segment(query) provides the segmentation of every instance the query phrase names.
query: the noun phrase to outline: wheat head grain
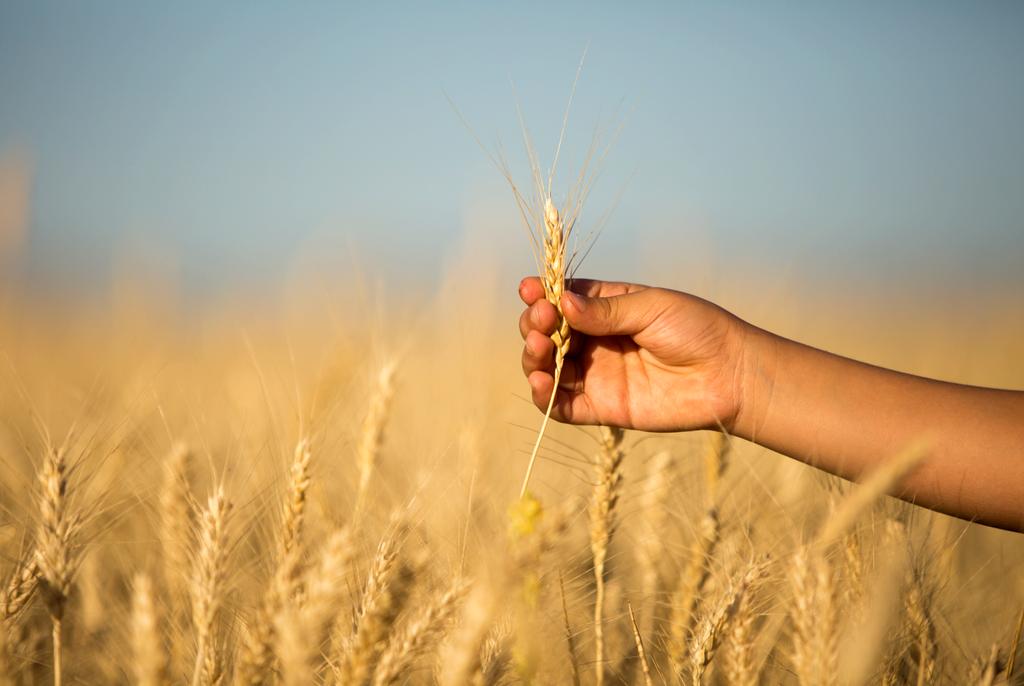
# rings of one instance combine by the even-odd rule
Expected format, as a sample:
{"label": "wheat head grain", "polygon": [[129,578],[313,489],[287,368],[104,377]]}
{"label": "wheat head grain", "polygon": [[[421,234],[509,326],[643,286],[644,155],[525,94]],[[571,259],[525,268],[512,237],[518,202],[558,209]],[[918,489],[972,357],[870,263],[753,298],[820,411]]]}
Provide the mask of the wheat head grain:
{"label": "wheat head grain", "polygon": [[152,581],[148,574],[140,573],[134,577],[131,618],[134,674],[137,686],[161,686],[167,682],[167,657],[161,633],[160,624],[154,597],[154,590]]}
{"label": "wheat head grain", "polygon": [[334,532],[326,542],[317,565],[309,570],[304,581],[304,591],[301,604],[295,596],[283,600],[274,620],[276,651],[280,661],[281,682],[287,686],[299,686],[315,682],[322,666],[322,658],[335,618],[339,614],[346,589],[346,582],[354,554],[351,530],[344,528]]}
{"label": "wheat head grain", "polygon": [[34,553],[19,562],[7,583],[0,591],[0,622],[9,622],[15,620],[30,601],[38,586],[39,570]]}
{"label": "wheat head grain", "polygon": [[763,559],[756,559],[749,562],[738,582],[721,597],[713,608],[699,623],[692,638],[689,653],[692,683],[696,686],[703,684],[706,672],[728,630],[730,624],[734,619],[751,587],[763,577],[767,568],[767,561]]}
{"label": "wheat head grain", "polygon": [[357,685],[368,684],[373,676],[374,668],[383,648],[383,643],[404,605],[416,574],[413,567],[399,555],[401,542],[406,532],[406,525],[401,521],[379,544],[360,601],[356,616],[354,633],[347,645],[338,670],[338,679],[341,683]]}
{"label": "wheat head grain", "polygon": [[399,682],[406,675],[416,659],[432,644],[440,640],[448,629],[469,589],[469,583],[460,578],[456,578],[445,591],[432,602],[426,605],[395,634],[382,654],[376,668],[373,680],[374,686],[390,686]]}
{"label": "wheat head grain", "polygon": [[640,574],[642,609],[644,634],[650,636],[657,623],[654,615],[657,604],[657,597],[661,589],[664,534],[668,530],[669,508],[668,500],[673,478],[673,462],[671,453],[661,450],[649,462],[640,504],[640,533],[636,548],[637,562]]}
{"label": "wheat head grain", "polygon": [[310,472],[312,456],[308,440],[304,438],[297,442],[289,472],[289,480],[282,507],[277,563],[269,584],[249,624],[243,628],[235,679],[240,683],[256,686],[270,682],[275,660],[274,645],[276,638],[275,622],[286,603],[296,595],[300,582],[302,543],[301,539],[306,507],[307,492],[311,482]]}
{"label": "wheat head grain", "polygon": [[[194,521],[197,504],[191,490],[191,454],[186,444],[178,442],[174,445],[164,463],[164,473],[159,501],[161,550],[163,562],[163,579],[165,587],[174,600],[184,593],[190,573],[193,547]],[[171,617],[176,622],[182,621],[182,616]]]}
{"label": "wheat head grain", "polygon": [[720,539],[721,528],[717,502],[720,483],[728,465],[728,458],[731,442],[724,434],[715,434],[705,453],[704,463],[705,491],[705,512],[697,526],[696,534],[689,548],[687,564],[679,577],[671,598],[668,632],[668,660],[672,674],[680,674],[684,667],[687,653],[687,642],[694,617],[694,612],[700,593],[710,574],[710,561]]}
{"label": "wheat head grain", "polygon": [[41,491],[39,500],[40,518],[35,555],[35,563],[39,571],[39,583],[41,595],[52,623],[53,677],[55,686],[62,684],[62,622],[75,573],[80,563],[76,539],[81,523],[80,516],[69,512],[68,491],[68,467],[65,448],[49,450],[39,472]]}
{"label": "wheat head grain", "polygon": [[223,663],[218,647],[218,617],[226,593],[228,546],[228,528],[233,505],[226,497],[223,486],[218,486],[200,514],[196,548],[194,555],[191,592],[192,596],[192,617],[197,646],[192,681],[193,686],[210,686],[219,682],[223,675]]}
{"label": "wheat head grain", "polygon": [[557,326],[551,337],[555,345],[555,352],[552,390],[544,416],[527,467],[520,493],[520,498],[525,497],[543,438],[547,428],[556,398],[565,359],[571,340],[571,331],[562,309],[561,298],[566,286],[567,261],[566,248],[568,234],[561,215],[549,196],[545,200],[543,211],[544,232],[543,237],[543,272],[541,276],[545,299],[555,307],[557,315]]}
{"label": "wheat head grain", "polygon": [[396,366],[394,362],[387,362],[380,369],[377,376],[376,386],[363,422],[356,455],[359,477],[353,521],[358,522],[365,509],[371,479],[375,469],[379,453],[383,440],[384,430],[394,390],[393,379]]}
{"label": "wheat head grain", "polygon": [[301,584],[302,558],[300,548],[294,547],[279,559],[271,579],[249,623],[242,627],[235,677],[236,683],[252,686],[261,686],[272,683],[275,670],[275,650],[276,634],[275,619],[289,601],[298,595]]}
{"label": "wheat head grain", "polygon": [[311,470],[312,456],[308,439],[303,438],[298,441],[290,468],[290,477],[283,510],[280,541],[281,557],[286,556],[295,548],[301,544],[301,537],[305,514],[307,492],[311,482]]}
{"label": "wheat head grain", "polygon": [[795,671],[802,686],[831,686],[837,683],[838,673],[838,624],[836,591],[833,566],[825,556],[810,546],[804,545],[799,547],[793,557],[790,574],[793,596],[791,612],[794,628],[793,637],[792,660]]}

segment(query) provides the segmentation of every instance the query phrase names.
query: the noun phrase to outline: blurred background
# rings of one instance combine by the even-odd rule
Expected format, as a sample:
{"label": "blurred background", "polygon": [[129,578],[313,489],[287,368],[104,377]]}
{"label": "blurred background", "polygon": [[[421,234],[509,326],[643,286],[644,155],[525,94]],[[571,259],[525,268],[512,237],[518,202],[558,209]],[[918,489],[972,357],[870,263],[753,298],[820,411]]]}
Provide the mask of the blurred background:
{"label": "blurred background", "polygon": [[6,2],[0,11],[0,286],[20,298],[103,297],[120,283],[153,290],[181,303],[202,303],[221,296],[262,297],[298,278],[359,279],[396,292],[432,290],[460,253],[487,262],[511,279],[532,268],[530,254],[509,190],[448,101],[449,97],[487,148],[502,146],[520,183],[529,183],[515,111],[519,101],[543,164],[549,165],[578,61],[589,45],[554,195],[568,192],[592,135],[621,127],[580,224],[585,230],[614,209],[582,272],[603,277],[665,283],[703,292],[713,283],[744,281],[799,290],[878,293],[892,298],[1024,298],[1024,6],[1020,3],[590,3],[497,5],[492,3],[98,3]]}

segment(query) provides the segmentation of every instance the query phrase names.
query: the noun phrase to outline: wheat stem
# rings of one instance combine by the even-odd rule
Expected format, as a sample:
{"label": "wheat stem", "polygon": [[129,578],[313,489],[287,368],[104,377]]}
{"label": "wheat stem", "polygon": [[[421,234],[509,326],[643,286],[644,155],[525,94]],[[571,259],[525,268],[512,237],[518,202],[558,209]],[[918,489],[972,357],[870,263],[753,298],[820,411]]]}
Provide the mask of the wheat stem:
{"label": "wheat stem", "polygon": [[605,645],[603,621],[606,579],[605,570],[609,545],[616,526],[616,510],[621,482],[620,467],[624,454],[621,448],[624,433],[622,429],[601,426],[601,450],[596,465],[597,480],[594,489],[590,515],[591,521],[591,546],[595,584],[595,601],[593,618],[595,639],[595,678],[597,686],[602,686],[604,682],[605,657],[604,652]]}

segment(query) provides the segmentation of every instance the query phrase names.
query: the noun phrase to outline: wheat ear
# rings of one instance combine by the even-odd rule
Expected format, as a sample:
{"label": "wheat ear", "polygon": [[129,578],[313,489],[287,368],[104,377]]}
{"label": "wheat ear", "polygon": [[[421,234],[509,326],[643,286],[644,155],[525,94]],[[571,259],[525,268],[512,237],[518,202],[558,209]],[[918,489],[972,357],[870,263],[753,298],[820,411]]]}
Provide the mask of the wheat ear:
{"label": "wheat ear", "polygon": [[300,605],[292,598],[285,598],[274,623],[278,654],[281,666],[281,683],[288,686],[316,683],[325,644],[329,639],[332,626],[341,606],[353,554],[352,537],[349,529],[342,528],[331,535],[324,547],[319,564],[306,576],[304,602]]}
{"label": "wheat ear", "polygon": [[33,552],[19,562],[7,584],[0,588],[0,686],[13,686],[14,667],[11,663],[11,633],[18,628],[22,614],[38,587],[39,572]]}
{"label": "wheat ear", "polygon": [[288,556],[292,550],[301,544],[302,529],[304,521],[307,492],[311,481],[310,473],[312,457],[308,439],[301,439],[297,444],[290,470],[290,479],[282,516],[281,535],[281,558]]}
{"label": "wheat ear", "polygon": [[8,622],[16,618],[26,606],[38,587],[39,570],[34,555],[19,563],[5,587],[0,590],[0,622]]}
{"label": "wheat ear", "polygon": [[710,560],[720,539],[721,529],[717,501],[720,482],[728,466],[731,443],[725,434],[715,434],[705,453],[705,496],[706,512],[698,524],[696,535],[690,547],[688,564],[680,575],[671,600],[668,646],[668,655],[671,672],[678,675],[682,670],[687,650],[687,641],[699,595],[710,573]]}
{"label": "wheat ear", "polygon": [[64,448],[50,451],[43,463],[39,477],[42,488],[40,500],[40,522],[35,560],[40,576],[40,590],[52,624],[54,685],[60,686],[62,679],[62,622],[67,601],[79,560],[75,550],[75,540],[80,524],[80,518],[68,512],[68,468]]}
{"label": "wheat ear", "polygon": [[640,571],[641,587],[641,613],[645,635],[651,636],[656,626],[654,615],[657,605],[657,597],[661,589],[662,573],[661,560],[664,548],[664,532],[669,525],[669,505],[668,500],[672,483],[672,457],[669,452],[664,451],[655,455],[650,461],[641,499],[641,528],[637,548],[637,560]]}
{"label": "wheat ear", "polygon": [[294,548],[279,560],[268,587],[249,624],[243,628],[241,637],[234,682],[248,686],[263,686],[274,682],[276,629],[275,619],[287,602],[298,594],[301,583],[301,560],[299,548]]}
{"label": "wheat ear", "polygon": [[793,592],[792,616],[794,625],[792,661],[800,684],[804,686],[827,686],[837,683],[838,657],[838,623],[834,569],[830,562],[821,552],[808,545],[801,545],[793,557],[790,575]]}
{"label": "wheat ear", "polygon": [[132,609],[132,638],[134,657],[134,672],[138,686],[160,686],[166,682],[167,672],[167,658],[160,632],[159,620],[154,600],[152,580],[145,574],[137,574],[133,584]]}
{"label": "wheat ear", "polygon": [[[191,573],[195,514],[199,509],[192,492],[191,481],[192,454],[183,442],[174,445],[164,461],[161,493],[159,500],[159,533],[163,588],[166,592],[169,611],[165,619],[173,629],[169,632],[171,636],[182,637],[189,622],[189,598],[188,583]],[[172,640],[170,662],[173,670],[177,670],[183,665],[187,648],[182,640]]]}
{"label": "wheat ear", "polygon": [[312,458],[308,440],[300,439],[296,446],[290,470],[289,482],[283,505],[279,545],[280,549],[277,565],[266,591],[255,612],[251,622],[243,631],[235,678],[238,683],[254,686],[271,683],[274,664],[274,643],[276,639],[275,619],[294,595],[300,582],[301,541],[308,489],[311,481],[310,472]]}
{"label": "wheat ear", "polygon": [[566,254],[567,232],[560,214],[548,196],[544,206],[543,269],[542,282],[546,300],[555,307],[557,314],[557,327],[551,337],[555,345],[555,366],[553,376],[553,385],[547,408],[530,457],[520,493],[520,498],[525,497],[541,443],[550,419],[571,337],[571,330],[562,310],[561,297],[565,290],[567,261]]}
{"label": "wheat ear", "polygon": [[193,686],[216,684],[222,676],[222,667],[217,650],[217,618],[224,597],[227,573],[227,531],[232,505],[225,496],[223,487],[218,487],[217,491],[208,500],[207,505],[201,514],[197,549],[193,565],[192,590],[192,617],[197,639],[197,647],[192,682]]}
{"label": "wheat ear", "polygon": [[725,657],[725,675],[727,683],[737,686],[756,686],[759,679],[759,670],[754,660],[753,651],[756,637],[755,630],[755,616],[749,596],[745,594],[738,606],[728,634],[729,645]]}
{"label": "wheat ear", "polygon": [[596,478],[590,512],[591,527],[590,534],[595,584],[595,601],[593,618],[595,639],[595,683],[600,686],[604,683],[604,650],[605,646],[603,620],[605,592],[605,570],[609,545],[616,527],[616,507],[619,498],[622,478],[620,469],[624,454],[621,448],[624,434],[623,429],[601,426],[601,447],[596,465]]}
{"label": "wheat ear", "polygon": [[753,586],[765,575],[767,568],[767,559],[751,561],[747,566],[738,583],[723,595],[714,609],[705,616],[696,628],[690,648],[691,679],[693,686],[699,686],[704,683],[706,672],[732,622],[741,608],[745,598]]}
{"label": "wheat ear", "polygon": [[375,468],[382,443],[385,425],[393,394],[393,379],[395,367],[394,363],[388,362],[379,371],[376,388],[370,402],[362,427],[362,431],[357,449],[357,464],[359,471],[359,479],[356,502],[354,510],[353,521],[357,523],[365,507],[371,478]]}
{"label": "wheat ear", "polygon": [[389,686],[400,681],[420,654],[424,652],[432,642],[443,636],[467,593],[469,586],[464,580],[457,578],[447,590],[413,617],[393,639],[379,660],[373,682],[374,686]]}
{"label": "wheat ear", "polygon": [[160,515],[161,537],[164,565],[164,581],[170,591],[179,591],[188,572],[192,547],[193,521],[195,505],[190,486],[191,456],[187,447],[182,443],[177,443],[173,447],[164,464],[164,474],[160,500]]}
{"label": "wheat ear", "polygon": [[370,683],[385,640],[407,598],[415,573],[412,567],[399,557],[399,547],[407,529],[406,524],[402,523],[393,532],[385,536],[379,545],[366,582],[355,621],[355,630],[341,663],[338,678],[340,683],[358,685]]}

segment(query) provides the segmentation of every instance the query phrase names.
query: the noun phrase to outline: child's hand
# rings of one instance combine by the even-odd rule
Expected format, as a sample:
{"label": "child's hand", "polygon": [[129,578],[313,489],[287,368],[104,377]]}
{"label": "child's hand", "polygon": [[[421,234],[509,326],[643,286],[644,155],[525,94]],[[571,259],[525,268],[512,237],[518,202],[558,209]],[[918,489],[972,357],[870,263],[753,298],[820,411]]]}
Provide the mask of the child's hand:
{"label": "child's hand", "polygon": [[[731,430],[741,409],[743,344],[747,325],[724,310],[704,300],[680,292],[637,285],[575,279],[568,284],[561,306],[572,330],[571,349],[564,366],[552,414],[559,421],[581,424],[603,424],[649,431],[673,431],[724,427]],[[536,276],[522,280],[518,294],[528,306],[520,318],[520,330],[525,342],[521,364],[531,386],[533,402],[542,410],[547,408],[553,383],[554,345],[549,336],[556,328],[557,310],[545,300],[542,285]]]}

